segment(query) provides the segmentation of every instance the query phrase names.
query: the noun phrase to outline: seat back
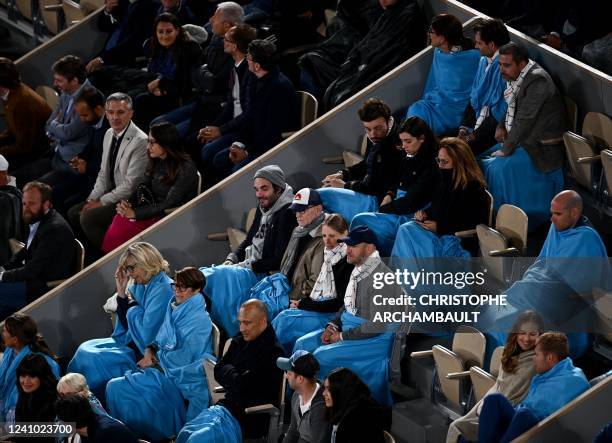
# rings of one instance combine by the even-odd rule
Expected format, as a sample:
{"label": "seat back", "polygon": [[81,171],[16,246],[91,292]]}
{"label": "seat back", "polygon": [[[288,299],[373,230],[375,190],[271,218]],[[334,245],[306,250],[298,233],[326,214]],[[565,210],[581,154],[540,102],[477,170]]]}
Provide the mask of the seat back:
{"label": "seat back", "polygon": [[612,119],[608,116],[604,114],[596,112],[588,112],[583,120],[582,135],[591,141],[595,146],[604,147],[612,147]]}
{"label": "seat back", "polygon": [[55,10],[48,10],[44,7],[49,6],[62,5],[62,0],[39,0],[41,18],[45,26],[50,33],[54,35],[59,33],[61,30],[61,24],[60,13],[61,7]]}
{"label": "seat back", "polygon": [[593,178],[591,165],[588,163],[578,163],[578,159],[582,157],[590,157],[596,155],[596,152],[591,143],[585,138],[572,132],[567,131],[563,134],[563,138],[565,146],[568,162],[570,167],[571,175],[578,184],[590,190],[592,189]]}
{"label": "seat back", "polygon": [[395,439],[394,438],[389,432],[385,431],[383,431],[384,442],[387,443],[395,443]]}
{"label": "seat back", "polygon": [[504,346],[498,346],[494,351],[491,358],[490,365],[490,371],[489,371],[491,375],[497,378],[499,375],[501,368],[501,362]]}
{"label": "seat back", "polygon": [[62,5],[65,21],[66,27],[69,27],[77,23],[85,17],[87,13],[78,3],[71,0],[63,0]]}
{"label": "seat back", "polygon": [[299,111],[300,125],[300,129],[303,128],[312,122],[317,118],[318,106],[318,102],[316,98],[311,94],[307,92],[303,91],[297,91],[296,93],[298,97]]}
{"label": "seat back", "polygon": [[460,410],[464,408],[461,401],[461,380],[457,379],[447,379],[446,374],[464,371],[464,363],[459,355],[440,345],[434,345],[432,349],[434,359],[437,370],[441,390],[447,400]]}
{"label": "seat back", "polygon": [[36,88],[35,92],[43,98],[47,103],[51,109],[55,110],[59,103],[59,95],[55,89],[45,85],[41,85]]}
{"label": "seat back", "polygon": [[452,351],[460,356],[466,368],[474,365],[482,367],[484,363],[486,341],[484,335],[477,329],[466,325],[462,325],[457,328],[453,338]]}
{"label": "seat back", "polygon": [[215,323],[212,323],[212,333],[213,347],[213,351],[214,355],[218,358],[220,357],[219,350],[220,352],[220,342],[221,336],[220,331],[218,327]]}
{"label": "seat back", "polygon": [[223,349],[223,355],[225,355],[229,349],[230,346],[232,342],[232,339],[230,338],[228,338],[225,343]]}
{"label": "seat back", "polygon": [[488,218],[488,226],[492,226],[493,221],[494,207],[494,198],[492,194],[487,190],[485,190],[485,192],[488,198],[489,213]]}
{"label": "seat back", "polygon": [[601,151],[601,161],[605,176],[607,187],[603,192],[607,192],[608,198],[612,197],[612,150],[606,149]]}
{"label": "seat back", "polygon": [[32,1],[30,0],[15,0],[15,4],[19,12],[25,20],[32,21],[33,16],[32,5]]}
{"label": "seat back", "polygon": [[575,101],[568,96],[563,96],[565,106],[568,117],[570,124],[570,129],[576,133],[577,128],[578,118],[578,109]]}
{"label": "seat back", "polygon": [[196,170],[198,179],[197,190],[197,195],[198,195],[202,193],[202,176],[200,172]]}
{"label": "seat back", "polygon": [[85,249],[81,241],[76,238],[74,239],[75,243],[75,274],[83,270],[84,268]]}
{"label": "seat back", "polygon": [[528,216],[522,209],[516,206],[508,204],[502,204],[499,209],[496,218],[495,229],[501,233],[512,246],[523,252],[527,244],[528,222]]}
{"label": "seat back", "polygon": [[477,402],[481,400],[491,388],[495,383],[496,379],[492,375],[485,371],[481,368],[473,365],[470,369],[470,379],[473,387],[475,400]]}
{"label": "seat back", "polygon": [[207,382],[209,393],[211,400],[211,404],[216,404],[217,402],[225,397],[225,393],[221,392],[214,392],[221,387],[214,377],[214,370],[216,362],[210,359],[205,359],[203,364]]}
{"label": "seat back", "polygon": [[81,0],[80,2],[80,6],[85,10],[86,14],[92,13],[92,12],[97,10],[105,5],[105,0]]}
{"label": "seat back", "polygon": [[504,274],[505,257],[493,257],[489,256],[490,251],[501,250],[508,248],[508,243],[503,234],[496,230],[483,224],[479,224],[476,228],[477,235],[483,263],[488,270],[488,275],[501,282],[504,281]]}

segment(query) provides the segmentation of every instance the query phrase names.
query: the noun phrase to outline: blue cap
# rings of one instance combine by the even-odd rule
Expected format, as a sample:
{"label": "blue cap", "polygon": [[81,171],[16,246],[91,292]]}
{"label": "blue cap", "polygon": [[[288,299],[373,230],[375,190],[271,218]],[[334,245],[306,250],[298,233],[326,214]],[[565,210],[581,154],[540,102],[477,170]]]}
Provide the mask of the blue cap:
{"label": "blue cap", "polygon": [[377,238],[373,231],[369,227],[365,226],[359,226],[351,229],[347,237],[340,238],[338,241],[347,244],[347,246],[353,246],[357,245],[361,243],[377,244]]}

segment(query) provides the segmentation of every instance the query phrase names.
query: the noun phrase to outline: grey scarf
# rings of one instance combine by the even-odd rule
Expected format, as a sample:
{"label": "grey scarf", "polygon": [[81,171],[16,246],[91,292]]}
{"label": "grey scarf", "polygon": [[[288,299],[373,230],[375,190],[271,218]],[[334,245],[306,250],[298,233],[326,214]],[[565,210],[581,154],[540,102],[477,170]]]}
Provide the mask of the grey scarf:
{"label": "grey scarf", "polygon": [[281,264],[281,272],[287,276],[296,259],[298,244],[300,240],[322,224],[326,215],[322,211],[311,223],[305,226],[297,226],[293,231]]}

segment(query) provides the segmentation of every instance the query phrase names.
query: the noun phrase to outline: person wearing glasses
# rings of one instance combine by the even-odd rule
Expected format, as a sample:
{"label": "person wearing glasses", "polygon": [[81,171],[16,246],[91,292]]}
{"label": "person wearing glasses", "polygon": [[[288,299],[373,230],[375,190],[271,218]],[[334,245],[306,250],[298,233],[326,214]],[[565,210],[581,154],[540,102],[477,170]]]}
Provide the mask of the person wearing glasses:
{"label": "person wearing glasses", "polygon": [[433,61],[425,86],[423,97],[408,108],[407,117],[415,115],[420,117],[427,122],[435,134],[442,136],[448,133],[456,133],[461,123],[463,113],[470,100],[470,94],[473,82],[477,72],[480,58],[479,51],[475,50],[472,41],[464,36],[462,24],[455,16],[448,14],[441,14],[433,18],[428,32],[434,51]]}
{"label": "person wearing glasses", "polygon": [[[109,381],[106,391],[107,405],[113,416],[125,423],[137,436],[154,442],[177,435],[187,420],[194,418],[204,409],[208,407],[209,396],[206,379],[203,369],[203,358],[212,358],[212,323],[201,291],[205,285],[205,278],[201,271],[190,266],[176,272],[173,284],[174,296],[166,306],[164,321],[155,338],[145,349],[143,358],[138,361],[139,369],[130,370],[122,376]],[[156,416],[154,422],[148,419]]]}
{"label": "person wearing glasses", "polygon": [[399,168],[402,158],[401,151],[396,148],[400,142],[398,138],[398,127],[388,105],[378,98],[368,98],[357,112],[362,123],[367,139],[367,146],[364,159],[360,162],[325,177],[322,182],[324,189],[319,189],[325,209],[330,212],[340,213],[344,219],[350,222],[355,215],[362,212],[375,212],[387,193],[397,181],[400,173]]}
{"label": "person wearing glasses", "polygon": [[157,222],[165,215],[165,210],[182,205],[196,196],[198,185],[198,179],[196,166],[185,152],[177,129],[173,124],[166,122],[161,122],[151,126],[149,133],[147,149],[149,158],[145,175],[145,182],[139,185],[136,190],[129,199],[120,201],[116,206],[116,214],[104,237],[102,244],[102,250],[106,254]]}
{"label": "person wearing glasses", "polygon": [[85,376],[93,393],[98,397],[103,398],[107,382],[113,378],[121,376],[128,370],[138,368],[136,363],[145,353],[147,346],[153,342],[164,320],[167,306],[173,296],[172,281],[168,275],[169,269],[168,264],[153,245],[143,242],[137,242],[130,245],[122,255],[115,273],[116,295],[110,299],[116,298],[116,312],[117,318],[112,336],[107,338],[88,340],[80,345],[68,366],[68,372],[78,372]]}
{"label": "person wearing glasses", "polygon": [[398,231],[391,255],[400,258],[458,256],[467,257],[476,252],[477,242],[463,242],[453,234],[456,232],[473,229],[480,223],[488,224],[489,202],[485,190],[486,183],[473,154],[467,143],[456,137],[449,137],[441,140],[437,158],[442,178],[441,182],[433,197],[431,207],[415,212],[413,220],[401,225]]}
{"label": "person wearing glasses", "polygon": [[391,252],[399,226],[411,219],[415,212],[428,206],[431,201],[434,191],[441,181],[439,169],[435,159],[438,149],[438,141],[426,122],[419,117],[413,116],[408,118],[399,126],[399,136],[405,156],[401,159],[400,174],[397,182],[390,186],[383,199],[377,212],[369,212],[358,214],[354,217],[351,223],[351,228],[363,225],[370,227],[377,235],[381,256],[388,257]]}

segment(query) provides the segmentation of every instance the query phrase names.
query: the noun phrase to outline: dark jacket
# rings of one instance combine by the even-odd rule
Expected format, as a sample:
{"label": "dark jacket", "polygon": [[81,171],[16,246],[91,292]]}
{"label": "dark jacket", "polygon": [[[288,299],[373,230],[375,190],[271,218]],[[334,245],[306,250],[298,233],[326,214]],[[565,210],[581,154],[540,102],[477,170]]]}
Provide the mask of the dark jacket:
{"label": "dark jacket", "polygon": [[[289,207],[289,203],[272,215],[271,225],[267,228],[262,253],[262,258],[252,264],[252,270],[257,273],[265,273],[279,270],[281,261],[289,241],[291,234],[297,223],[295,214]],[[229,255],[237,261],[244,260],[246,247],[252,243],[253,238],[259,229],[262,215],[260,210],[257,210],[251,229],[248,231],[246,239]]]}
{"label": "dark jacket", "polygon": [[0,218],[0,266],[7,262],[10,258],[11,254],[8,243],[9,238],[21,238],[21,206],[22,194],[16,187],[7,185],[8,186],[0,186],[0,214],[3,214]]}
{"label": "dark jacket", "polygon": [[153,169],[150,175],[147,172],[145,182],[139,186],[144,186],[151,191],[154,202],[137,202],[138,196],[134,194],[132,197],[136,220],[142,220],[151,218],[157,216],[163,216],[166,209],[180,206],[196,196],[198,180],[196,165],[189,159],[184,161],[173,183],[169,184],[164,181],[166,174],[166,160],[159,159],[155,159]]}
{"label": "dark jacket", "polygon": [[378,404],[372,400],[363,399],[356,404],[350,407],[338,423],[335,442],[338,443],[353,443],[357,442],[380,443],[384,442],[383,430],[390,430],[391,424],[391,412],[390,408]]}
{"label": "dark jacket", "polygon": [[[20,391],[15,411],[15,422],[35,422],[50,423],[54,422],[56,417],[55,406],[55,402],[57,399],[57,393],[55,389],[47,390],[41,385],[37,390],[30,394]],[[16,439],[20,443],[28,442],[37,443],[53,443],[57,440],[53,437],[24,437]]]}
{"label": "dark jacket", "polygon": [[215,378],[226,390],[225,398],[219,402],[228,408],[241,424],[243,431],[246,435],[256,435],[267,430],[267,416],[245,417],[244,408],[264,404],[271,404],[278,405],[279,394],[283,373],[276,365],[277,358],[283,356],[284,352],[277,339],[273,328],[270,324],[254,341],[246,342],[241,334],[234,336],[228,350],[218,362],[215,367],[214,372]]}
{"label": "dark jacket", "polygon": [[[517,147],[521,146],[525,148],[536,168],[543,172],[549,172],[562,167],[565,154],[562,137],[564,132],[569,128],[565,107],[561,96],[549,74],[536,63],[525,76],[516,98],[516,109],[511,129],[503,143],[502,150],[505,155],[511,155]],[[504,125],[505,115],[499,125]]]}
{"label": "dark jacket", "polygon": [[[440,174],[438,166],[435,160],[435,153],[431,150],[420,149],[414,157],[410,158],[405,156],[402,161],[400,171],[400,177],[399,182],[395,186],[388,190],[386,195],[390,195],[394,200],[387,204],[380,207],[379,212],[399,215],[403,215],[415,212],[423,208],[426,204],[430,202],[435,191],[440,181]],[[395,199],[397,188],[407,193],[402,197]]]}
{"label": "dark jacket", "polygon": [[212,102],[219,104],[227,97],[230,72],[234,65],[233,58],[228,54],[224,52],[223,43],[223,38],[213,35],[211,40],[204,53],[204,65],[200,67],[196,83],[200,102],[204,104]]}
{"label": "dark jacket", "polygon": [[233,114],[234,108],[232,92],[237,77],[230,73],[229,85],[226,100],[222,105],[222,111],[213,124],[219,127],[221,134],[226,134],[239,131],[243,126],[248,115],[247,111],[250,105],[250,98],[249,93],[251,86],[256,79],[255,75],[249,70],[247,62],[245,58],[236,69],[239,83],[239,90],[240,102],[242,113],[234,118]]}
{"label": "dark jacket", "polygon": [[43,217],[33,238],[29,248],[24,248],[18,253],[4,266],[6,270],[2,277],[3,282],[26,282],[28,302],[31,302],[47,291],[46,282],[69,277],[73,272],[75,256],[74,236],[71,228],[61,215],[51,208]]}
{"label": "dark jacket", "polygon": [[[169,50],[158,47],[157,54],[150,60],[148,69],[150,74],[156,74],[160,80],[159,87],[162,92],[169,96],[178,96],[185,102],[189,101],[193,96],[195,86],[192,80],[203,59],[203,53],[199,45],[193,39],[189,39],[181,44],[176,44]],[[157,63],[161,62],[167,56],[171,56],[175,66],[175,73],[173,77],[169,77],[162,74],[157,71]],[[145,44],[145,53],[149,53],[149,47],[150,43]],[[177,54],[168,53],[171,51],[177,51]]]}
{"label": "dark jacket", "polygon": [[298,392],[294,392],[291,401],[291,421],[282,443],[329,443],[331,435],[331,425],[326,417],[326,408],[323,396],[323,387],[322,383],[312,400],[310,408],[302,415],[300,408],[300,400]]}
{"label": "dark jacket", "polygon": [[137,443],[139,441],[129,428],[119,421],[109,416],[105,415],[94,414],[95,418],[94,422],[88,425],[88,437],[81,437],[82,443],[106,443],[110,442],[117,443]]}
{"label": "dark jacket", "polygon": [[[100,55],[106,65],[132,65],[136,57],[143,55],[143,42],[153,34],[153,26],[158,6],[155,2],[148,0],[141,0],[131,3],[127,0],[119,0],[119,5],[112,13],[112,17],[104,11],[98,15],[98,27],[100,31],[109,33],[105,47]],[[115,43],[111,44],[114,39]]]}
{"label": "dark jacket", "polygon": [[193,24],[200,25],[199,21],[194,14],[190,8],[185,0],[180,0],[177,7],[171,8],[167,10],[164,9],[163,5],[158,8],[157,15],[164,13],[170,13],[177,17],[182,25],[189,24]]}
{"label": "dark jacket", "polygon": [[104,115],[101,126],[94,129],[93,135],[89,143],[79,155],[79,157],[87,161],[86,170],[85,175],[91,178],[91,187],[92,189],[100,169],[102,158],[104,137],[107,131],[110,127],[108,120]]}
{"label": "dark jacket", "polygon": [[332,299],[321,301],[317,301],[313,300],[309,297],[302,298],[299,302],[298,307],[300,309],[319,312],[336,312],[344,305],[344,297],[350,276],[355,266],[349,263],[348,264],[346,257],[343,257],[339,262],[332,266],[332,270],[336,289],[336,297]]}
{"label": "dark jacket", "polygon": [[399,140],[397,130],[397,125],[395,122],[388,135],[384,139],[377,143],[368,140],[366,152],[364,160],[352,166],[342,170],[342,178],[345,182],[345,188],[353,190],[361,193],[376,196],[379,202],[384,198],[386,192],[392,188],[399,180],[399,170],[402,160],[402,151],[398,150]]}
{"label": "dark jacket", "polygon": [[276,145],[282,140],[281,133],[296,129],[297,123],[297,104],[295,90],[289,79],[277,68],[273,68],[264,76],[255,80],[251,87],[249,106],[246,112],[245,123],[236,141],[244,143],[251,159],[257,157]]}

